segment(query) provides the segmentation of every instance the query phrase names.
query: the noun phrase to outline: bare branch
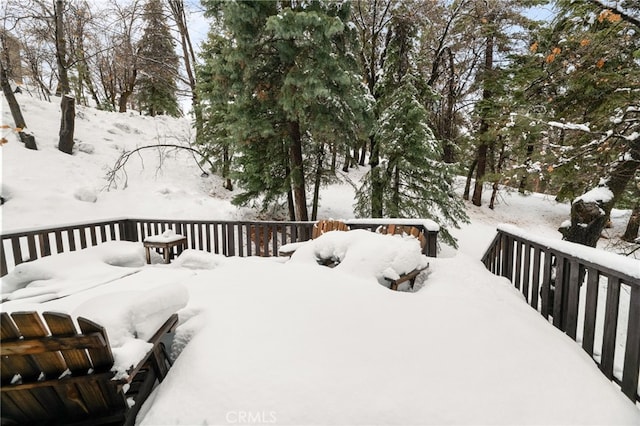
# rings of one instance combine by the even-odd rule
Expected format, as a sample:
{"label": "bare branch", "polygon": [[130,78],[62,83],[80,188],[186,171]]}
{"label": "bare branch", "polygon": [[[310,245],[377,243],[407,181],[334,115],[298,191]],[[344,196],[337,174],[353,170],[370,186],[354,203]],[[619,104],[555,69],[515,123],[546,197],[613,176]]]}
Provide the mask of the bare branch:
{"label": "bare branch", "polygon": [[[127,188],[128,177],[126,171],[126,165],[131,156],[135,154],[139,156],[142,150],[165,148],[172,148],[178,150],[185,150],[198,155],[199,157],[210,165],[211,169],[214,169],[214,166],[208,158],[203,153],[196,149],[188,146],[173,144],[157,144],[153,145],[147,145],[138,147],[130,151],[123,151],[116,161],[114,165],[107,173],[106,178],[108,182],[106,189],[109,190],[117,187],[116,181],[119,173],[125,174],[125,182],[124,187]],[[202,172],[208,174],[208,172],[202,168],[199,162],[195,161]]]}

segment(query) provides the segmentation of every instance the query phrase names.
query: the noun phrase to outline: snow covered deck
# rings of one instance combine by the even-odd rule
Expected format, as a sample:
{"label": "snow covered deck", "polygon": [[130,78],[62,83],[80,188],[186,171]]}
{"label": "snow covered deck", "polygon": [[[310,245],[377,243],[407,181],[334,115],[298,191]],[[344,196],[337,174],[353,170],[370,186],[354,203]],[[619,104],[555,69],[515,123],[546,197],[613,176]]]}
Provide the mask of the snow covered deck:
{"label": "snow covered deck", "polygon": [[[449,259],[432,259],[429,276],[418,281],[414,292],[393,292],[381,285],[380,276],[412,267],[425,259],[413,243],[380,244],[360,240],[356,231],[352,238],[327,234],[291,258],[227,257],[198,250],[186,250],[171,265],[163,265],[158,255],[153,265],[146,265],[142,242],[111,242],[86,249],[21,264],[3,279],[3,311],[28,310],[54,310],[89,318],[105,326],[121,368],[126,368],[151,322],[175,310],[181,318],[171,348],[176,361],[154,396],[148,400],[138,417],[139,424],[226,424],[249,418],[280,424],[639,424],[640,411],[600,373],[590,357],[575,343],[523,302],[523,297],[508,280],[489,273],[481,262],[461,254]],[[317,252],[343,253],[341,266],[331,269],[316,264]]]}

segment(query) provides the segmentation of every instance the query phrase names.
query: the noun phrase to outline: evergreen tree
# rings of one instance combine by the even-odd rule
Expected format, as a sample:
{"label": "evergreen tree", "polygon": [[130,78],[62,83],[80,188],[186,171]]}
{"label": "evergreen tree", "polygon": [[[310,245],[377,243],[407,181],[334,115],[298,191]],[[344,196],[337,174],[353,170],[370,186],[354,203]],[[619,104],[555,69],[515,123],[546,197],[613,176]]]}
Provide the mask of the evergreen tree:
{"label": "evergreen tree", "polygon": [[258,198],[267,204],[279,201],[286,194],[291,218],[308,221],[306,186],[308,174],[316,174],[323,165],[316,158],[324,145],[330,143],[348,146],[356,143],[362,131],[369,105],[366,89],[361,83],[352,49],[355,36],[347,24],[350,4],[319,1],[303,2],[211,2],[204,2],[209,14],[218,16],[222,31],[229,43],[204,52],[206,68],[212,82],[221,81],[228,87],[226,95],[218,90],[204,88],[201,99],[209,103],[210,113],[220,111],[216,138],[207,142],[219,146],[227,141],[232,142],[231,150],[236,153],[234,164],[235,176],[242,190],[233,201],[243,204]]}
{"label": "evergreen tree", "polygon": [[[573,200],[570,225],[560,229],[566,240],[594,246],[608,220],[611,209],[624,198],[625,188],[632,184],[640,168],[640,140],[637,136],[640,126],[640,108],[637,89],[640,85],[640,69],[637,58],[640,47],[638,20],[632,17],[640,14],[640,9],[629,2],[628,8],[618,11],[597,1],[579,2],[565,0],[557,2],[559,13],[551,29],[532,43],[529,58],[523,61],[532,77],[523,94],[530,103],[538,103],[544,112],[539,119],[546,124],[540,151],[546,154],[541,169],[561,200]],[[588,197],[580,196],[596,187],[602,187]]]}
{"label": "evergreen tree", "polygon": [[230,91],[230,78],[225,73],[226,65],[221,51],[232,42],[215,30],[211,30],[202,48],[204,61],[200,66],[196,65],[197,81],[196,88],[197,96],[205,99],[205,102],[199,102],[196,106],[199,110],[199,115],[202,120],[202,127],[200,135],[195,142],[203,154],[215,167],[214,172],[219,171],[225,180],[224,188],[228,190],[233,190],[231,179],[231,160],[233,156],[233,139],[225,124],[225,118],[228,113],[228,108],[234,96]]}
{"label": "evergreen tree", "polygon": [[495,157],[495,153],[502,152],[502,147],[496,146],[495,142],[499,128],[495,126],[505,112],[502,106],[504,91],[505,75],[503,68],[500,64],[500,53],[505,52],[512,52],[516,49],[522,34],[517,28],[525,28],[531,25],[531,20],[524,16],[524,11],[531,7],[546,2],[543,0],[495,0],[482,2],[471,2],[472,16],[478,23],[479,36],[483,42],[482,65],[476,74],[480,99],[474,107],[477,124],[477,129],[474,134],[477,147],[475,163],[476,170],[475,185],[471,200],[474,205],[481,206],[484,182],[487,178],[487,174],[496,172],[496,165],[499,159]]}
{"label": "evergreen tree", "polygon": [[138,66],[137,97],[141,110],[152,116],[165,114],[173,116],[180,116],[180,111],[177,100],[177,91],[176,78],[178,74],[179,61],[175,49],[175,44],[169,29],[161,0],[149,0],[145,7],[144,17],[145,27],[137,52],[139,59]]}
{"label": "evergreen tree", "polygon": [[428,112],[424,106],[425,100],[431,96],[430,91],[417,76],[415,56],[415,27],[411,21],[403,17],[397,17],[393,26],[393,34],[388,47],[383,76],[379,82],[381,114],[376,126],[375,137],[378,141],[381,161],[379,165],[371,170],[365,178],[365,183],[357,192],[357,212],[363,216],[369,216],[374,205],[372,201],[375,195],[373,188],[376,183],[383,189],[381,204],[383,217],[419,217],[433,219],[441,225],[442,240],[455,247],[457,243],[448,230],[449,226],[458,227],[458,223],[468,221],[462,201],[453,193],[453,175],[451,166],[444,163],[441,142],[437,140],[428,124]]}

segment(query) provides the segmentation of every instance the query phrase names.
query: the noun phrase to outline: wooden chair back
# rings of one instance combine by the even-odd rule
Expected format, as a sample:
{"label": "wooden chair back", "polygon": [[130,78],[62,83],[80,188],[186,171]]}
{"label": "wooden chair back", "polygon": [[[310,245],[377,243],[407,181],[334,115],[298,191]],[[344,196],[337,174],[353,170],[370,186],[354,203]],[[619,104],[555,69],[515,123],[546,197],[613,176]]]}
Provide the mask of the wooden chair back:
{"label": "wooden chair back", "polygon": [[315,239],[327,232],[334,231],[349,231],[349,227],[343,222],[335,220],[321,220],[314,224],[312,232],[312,239]]}
{"label": "wooden chair back", "polygon": [[[104,328],[85,318],[77,318],[79,331],[69,315],[47,311],[41,315],[36,312],[22,312],[9,314],[2,312],[0,318],[1,388],[2,424],[82,423],[91,424],[133,424],[137,413],[157,379],[162,380],[158,373],[166,372],[168,360],[158,360],[159,335],[175,328],[177,315],[173,315],[155,336],[154,347],[140,364],[130,370],[128,378],[114,381],[114,374],[111,370],[114,360],[107,335]],[[131,397],[136,403],[130,408],[126,401]],[[129,384],[126,390],[124,384]]]}
{"label": "wooden chair back", "polygon": [[390,225],[381,226],[378,230],[379,233],[393,235],[408,235],[417,238],[420,244],[421,249],[424,250],[427,241],[425,236],[423,232],[418,228],[413,226],[404,225],[388,224]]}

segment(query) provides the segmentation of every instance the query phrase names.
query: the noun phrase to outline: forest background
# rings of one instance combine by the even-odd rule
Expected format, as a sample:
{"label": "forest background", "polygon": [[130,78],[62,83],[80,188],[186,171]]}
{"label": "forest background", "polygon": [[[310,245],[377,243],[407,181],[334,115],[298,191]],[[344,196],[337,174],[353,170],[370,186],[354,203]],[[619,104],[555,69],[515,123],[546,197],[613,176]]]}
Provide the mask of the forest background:
{"label": "forest background", "polygon": [[[478,206],[487,203],[493,208],[499,190],[535,191],[554,195],[560,201],[572,200],[571,217],[558,227],[565,239],[594,247],[614,208],[633,209],[623,240],[637,241],[640,216],[640,1],[567,1],[408,1],[386,0],[350,1],[273,1],[251,2],[202,0],[202,4],[173,0],[108,0],[100,3],[81,0],[8,0],[3,4],[1,82],[13,115],[16,133],[29,149],[38,149],[13,94],[21,86],[41,98],[61,103],[60,150],[73,154],[74,103],[122,113],[133,110],[150,115],[182,115],[187,97],[194,136],[175,145],[196,153],[205,171],[221,174],[237,205],[256,205],[275,216],[284,215],[293,220],[316,220],[319,188],[336,179],[336,170],[368,165],[368,172],[356,191],[358,215],[369,217],[424,217],[440,222],[444,241],[456,245],[448,230],[467,220],[462,201],[453,191],[454,176],[467,176],[463,197]],[[192,33],[196,21],[209,25],[206,40]],[[482,200],[482,186],[490,184],[494,190],[489,200]],[[536,20],[536,11],[545,11],[545,20]]]}

